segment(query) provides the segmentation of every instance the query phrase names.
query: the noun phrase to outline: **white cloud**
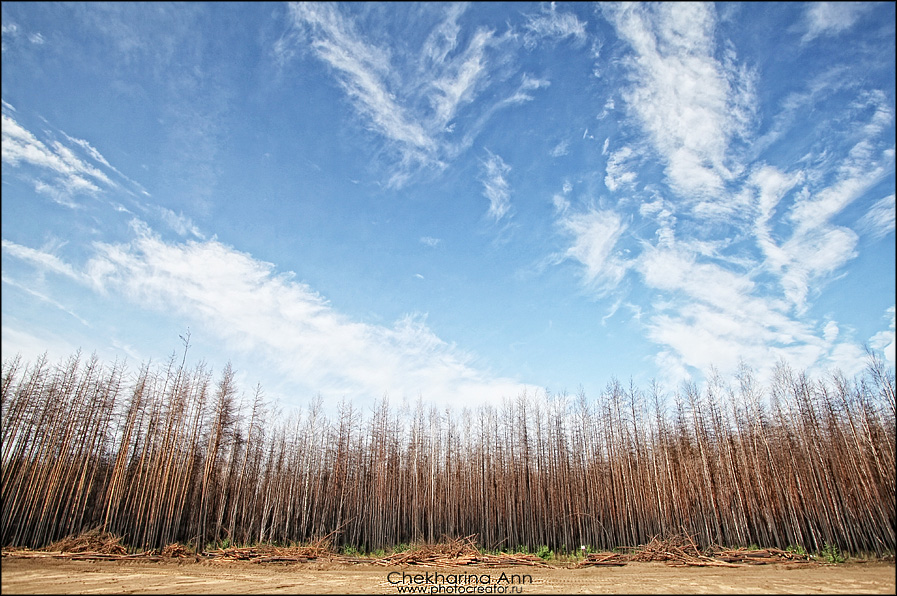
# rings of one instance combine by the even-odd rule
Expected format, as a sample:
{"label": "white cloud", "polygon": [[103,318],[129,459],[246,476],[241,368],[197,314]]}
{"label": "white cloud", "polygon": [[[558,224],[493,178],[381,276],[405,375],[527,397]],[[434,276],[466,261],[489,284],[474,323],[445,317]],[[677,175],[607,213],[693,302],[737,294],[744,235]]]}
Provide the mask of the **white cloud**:
{"label": "white cloud", "polygon": [[[713,194],[697,201],[693,196],[666,198],[662,189],[650,189],[653,198],[639,204],[639,216],[656,226],[655,238],[641,242],[640,252],[624,260],[614,251],[619,239],[610,232],[584,234],[585,224],[575,231],[568,253],[582,264],[585,276],[600,280],[594,293],[600,297],[618,284],[622,271],[638,271],[653,303],[639,319],[649,339],[660,347],[655,361],[671,383],[688,378],[694,370],[705,373],[713,367],[732,374],[743,361],[761,375],[770,374],[775,363],[783,359],[802,369],[819,372],[832,365],[851,375],[863,368],[862,348],[833,320],[822,326],[804,318],[810,296],[828,278],[835,277],[856,254],[857,233],[832,221],[893,171],[894,149],[886,137],[893,121],[892,109],[879,91],[863,91],[854,103],[847,149],[826,146],[818,160],[805,159],[811,166],[788,171],[759,161],[747,170],[748,176],[728,179],[711,168],[707,170],[728,186],[717,194],[724,202],[713,203]],[[884,235],[893,230],[893,196],[879,200],[860,221],[859,229]],[[707,221],[725,222],[727,233],[739,240],[754,238],[761,253],[727,250],[733,240],[701,231],[702,241],[694,237],[695,225],[705,225]],[[633,168],[626,167],[630,154],[620,151],[609,153],[605,185],[613,191],[634,180],[622,177]],[[559,193],[554,200],[559,223],[571,221],[566,202]],[[870,345],[893,346],[893,333],[883,332],[870,339]],[[681,234],[686,240],[677,240],[676,227],[682,217]],[[727,147],[730,138],[723,134],[721,147]],[[667,166],[668,179],[672,185],[675,177]],[[730,188],[741,181],[741,189],[733,193]],[[729,124],[720,119],[722,130]]]}
{"label": "white cloud", "polygon": [[632,72],[632,86],[622,92],[629,111],[635,117],[666,164],[665,171],[671,188],[683,198],[693,201],[720,201],[726,184],[738,174],[739,167],[730,155],[730,143],[747,132],[747,127],[753,116],[752,80],[749,72],[734,65],[734,57],[730,52],[717,59],[714,43],[716,20],[713,4],[704,3],[658,3],[647,5],[601,5],[604,13],[617,30],[618,35],[630,45],[636,55],[625,60]]}
{"label": "white cloud", "polygon": [[[13,167],[28,165],[34,166],[52,177],[51,184],[38,177],[33,180],[36,190],[50,196],[58,203],[69,206],[75,206],[72,196],[82,193],[91,194],[98,193],[100,189],[95,182],[111,187],[117,186],[104,172],[81,159],[68,147],[57,141],[52,141],[47,145],[26,129],[7,113],[2,113],[2,161]],[[78,141],[79,145],[89,148],[92,156],[108,167],[108,162],[94,149],[85,142]]]}
{"label": "white cloud", "polygon": [[[343,16],[336,5],[300,2],[290,4],[291,23],[304,33],[317,57],[332,67],[338,80],[357,110],[377,132],[392,142],[401,156],[402,169],[391,181],[399,186],[407,176],[407,170],[420,166],[440,166],[437,154],[437,144],[432,132],[408,105],[413,103],[401,94],[401,85],[394,83],[397,74],[390,60],[389,52],[366,41],[351,19]],[[467,58],[454,68],[454,80],[449,73],[433,79],[432,87],[437,92],[430,98],[435,112],[436,129],[443,130],[460,103],[469,98],[469,86],[475,83],[479,75],[478,54],[488,33],[483,33],[471,46]],[[452,24],[460,14],[456,12],[449,15],[448,19],[426,43],[426,59],[442,62],[454,47],[456,36],[452,34]]]}
{"label": "white cloud", "polygon": [[510,188],[506,178],[512,169],[499,156],[492,153],[487,150],[488,156],[485,161],[481,162],[484,171],[481,180],[484,186],[484,196],[490,200],[489,214],[496,222],[507,214],[510,208]]}
{"label": "white cloud", "polygon": [[503,396],[514,397],[525,387],[513,380],[496,377],[473,366],[473,356],[437,337],[427,326],[424,315],[406,315],[390,326],[375,325],[354,321],[336,311],[326,300],[309,287],[292,279],[292,274],[277,274],[272,266],[214,240],[170,245],[153,234],[143,223],[134,222],[136,237],[130,244],[95,244],[97,252],[85,265],[83,273],[60,261],[57,257],[5,241],[2,248],[11,255],[68,276],[103,293],[127,298],[131,303],[181,317],[204,333],[220,339],[229,350],[263,357],[289,379],[310,393],[317,392],[331,398],[346,397],[364,399],[378,398],[386,392],[394,396],[465,405],[500,401]]}
{"label": "white cloud", "polygon": [[813,233],[796,234],[781,246],[788,263],[783,269],[781,280],[786,298],[794,305],[798,313],[804,313],[808,307],[807,300],[811,286],[821,278],[837,271],[858,254],[855,250],[858,238],[855,232],[847,228],[832,226],[815,228]]}
{"label": "white cloud", "polygon": [[43,302],[47,303],[73,317],[86,327],[91,327],[90,323],[77,314],[76,312],[50,297],[34,289],[5,276],[2,276],[2,282],[18,289],[34,297]]}
{"label": "white cloud", "polygon": [[461,30],[458,20],[468,7],[468,3],[459,2],[450,4],[445,7],[445,20],[434,28],[428,36],[423,46],[422,55],[427,59],[427,63],[422,63],[421,68],[423,69],[424,65],[441,64],[445,61],[447,56],[457,47],[458,36]]}
{"label": "white cloud", "polygon": [[787,302],[771,297],[764,297],[749,275],[736,273],[716,263],[704,262],[699,255],[700,250],[685,243],[647,246],[635,266],[642,275],[645,286],[663,292],[667,299],[655,305],[656,312],[648,317],[646,325],[650,339],[665,347],[658,356],[658,364],[677,380],[689,377],[683,373],[691,369],[708,371],[712,365],[725,373],[735,372],[740,362],[745,362],[761,375],[770,372],[775,362],[784,359],[804,369],[814,364],[826,353],[826,343],[814,334],[811,328],[787,315]]}
{"label": "white cloud", "polygon": [[636,173],[629,168],[633,159],[634,154],[631,148],[627,146],[610,154],[607,161],[606,167],[605,186],[612,192],[616,192],[619,188],[632,186],[636,179]]}
{"label": "white cloud", "polygon": [[112,167],[102,154],[88,142],[86,140],[74,138],[68,135],[63,133],[67,140],[82,147],[88,154],[91,158],[118,173],[118,170]]}
{"label": "white cloud", "polygon": [[56,273],[77,281],[85,281],[84,276],[51,252],[33,249],[4,239],[2,242],[2,250],[11,256],[28,262],[42,270]]}
{"label": "white cloud", "polygon": [[569,201],[564,198],[562,194],[554,194],[552,198],[552,203],[554,207],[556,214],[563,214],[569,209],[570,205]]}
{"label": "white cloud", "polygon": [[549,152],[552,157],[560,157],[569,154],[569,142],[565,140],[560,142]]}
{"label": "white cloud", "polygon": [[829,321],[825,326],[823,330],[823,337],[827,343],[833,343],[837,338],[840,331],[838,326],[835,321]]}
{"label": "white cloud", "polygon": [[538,15],[528,15],[524,27],[527,31],[524,35],[524,43],[526,47],[532,48],[544,39],[565,39],[571,37],[579,44],[586,39],[586,23],[582,22],[573,13],[557,13],[555,2],[551,2],[547,9],[543,8],[542,13]]}
{"label": "white cloud", "polygon": [[439,245],[442,241],[441,239],[428,236],[425,236],[420,238],[421,243],[431,247],[435,247]]}
{"label": "white cloud", "polygon": [[[867,122],[857,125],[854,134],[860,137],[835,169],[834,181],[815,192],[808,187],[796,194],[794,202],[787,215],[787,221],[792,224],[790,237],[779,246],[767,248],[767,255],[771,257],[767,264],[773,270],[781,273],[781,280],[786,296],[800,313],[807,308],[808,292],[817,282],[833,275],[858,254],[856,250],[858,235],[854,230],[832,223],[832,219],[887,176],[894,173],[894,148],[889,144],[880,153],[876,151],[875,139],[886,131],[893,119],[893,111],[886,105],[882,94],[872,93],[865,96],[862,103],[873,110]],[[807,176],[812,180],[820,176]],[[886,211],[880,214],[887,217]]]}
{"label": "white cloud", "polygon": [[395,95],[387,88],[387,79],[390,72],[389,55],[387,51],[365,43],[351,22],[344,18],[333,5],[302,2],[289,5],[294,24],[308,26],[311,44],[318,56],[337,71],[339,81],[360,112],[368,117],[377,131],[401,145],[406,160],[426,160],[426,154],[433,150],[434,142],[421,125],[406,115],[406,111],[396,100]]}
{"label": "white cloud", "polygon": [[801,41],[805,43],[821,35],[835,35],[852,27],[861,16],[871,8],[871,4],[867,2],[813,2],[807,4],[807,11],[805,15],[805,25],[807,30]]}
{"label": "white cloud", "polygon": [[892,305],[886,312],[885,318],[889,324],[889,328],[875,334],[870,338],[869,343],[870,348],[882,354],[884,359],[890,367],[895,367],[895,309]]}
{"label": "white cloud", "polygon": [[[46,196],[56,203],[71,209],[77,209],[83,206],[72,198],[72,191],[74,190],[71,186],[67,187],[61,187],[58,185],[49,185],[40,179],[32,180],[36,192]],[[98,190],[95,186],[89,190]],[[74,180],[83,180],[76,177]]]}
{"label": "white cloud", "polygon": [[[46,40],[40,33],[24,33],[16,23],[12,22],[4,22],[2,26],[2,47],[5,52],[7,49],[7,41],[15,42],[23,35],[32,45],[43,45]],[[8,20],[4,16],[4,21]]]}
{"label": "white cloud", "polygon": [[157,210],[161,216],[162,221],[175,232],[182,237],[193,236],[200,239],[206,238],[199,229],[193,222],[192,219],[186,216],[182,213],[177,213],[164,207],[159,206],[155,206],[155,210]]}
{"label": "white cloud", "polygon": [[[532,100],[532,91],[548,86],[548,81],[523,74],[518,88],[509,95],[477,101],[493,83],[491,74],[500,69],[504,81],[515,68],[510,52],[515,36],[511,31],[499,36],[487,28],[475,29],[464,44],[460,43],[460,19],[466,10],[466,5],[439,6],[441,19],[428,34],[419,51],[413,49],[393,53],[371,41],[362,16],[349,16],[342,4],[295,3],[290,5],[290,17],[294,30],[275,45],[275,54],[285,61],[292,56],[294,46],[309,47],[316,57],[329,65],[355,109],[370,129],[382,136],[399,158],[392,166],[389,184],[395,187],[403,186],[414,173],[422,169],[443,170],[449,161],[469,148],[486,123],[498,110]],[[425,12],[433,13],[434,7],[427,5]]]}
{"label": "white cloud", "polygon": [[859,222],[860,229],[874,238],[882,238],[895,232],[895,195],[893,193],[875,202]]}
{"label": "white cloud", "polygon": [[604,295],[614,289],[621,281],[630,265],[615,251],[616,245],[626,228],[619,214],[610,210],[597,210],[593,209],[580,213],[569,213],[564,209],[558,223],[565,232],[572,237],[572,241],[563,258],[573,259],[584,266],[584,284],[599,295]]}
{"label": "white cloud", "polygon": [[477,31],[465,52],[455,60],[448,63],[442,75],[430,83],[434,91],[429,96],[429,100],[435,112],[432,127],[436,129],[444,129],[454,118],[459,108],[473,100],[477,87],[486,76],[485,52],[492,37],[491,31],[483,30]]}

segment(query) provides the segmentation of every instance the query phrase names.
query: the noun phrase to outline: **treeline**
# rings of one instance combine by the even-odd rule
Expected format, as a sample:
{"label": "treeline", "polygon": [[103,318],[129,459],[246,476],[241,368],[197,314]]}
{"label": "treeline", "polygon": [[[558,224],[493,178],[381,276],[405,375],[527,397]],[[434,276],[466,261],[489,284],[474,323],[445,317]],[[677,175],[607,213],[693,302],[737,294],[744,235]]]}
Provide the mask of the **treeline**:
{"label": "treeline", "polygon": [[165,366],[145,365],[133,375],[119,362],[107,364],[78,354],[54,366],[45,356],[30,364],[17,357],[2,363],[2,545],[41,547],[65,536],[97,528],[119,535],[134,549],[152,549],[178,542],[202,549],[210,545],[305,542],[331,534],[335,545],[369,551],[398,544],[476,534],[483,549],[548,546],[559,551],[644,544],[654,536],[687,532],[703,545],[803,547],[812,552],[834,545],[846,552],[893,553],[895,546],[895,420],[894,373],[873,357],[865,374],[850,380],[839,374],[815,380],[781,365],[769,387],[760,387],[746,368],[728,383],[716,378],[701,391],[689,384],[668,395],[655,385],[645,390],[612,381],[599,396],[524,394],[495,406],[459,410],[416,404],[396,407],[384,401],[364,411],[346,400],[328,417],[319,398],[302,411],[285,416],[274,413],[260,391],[242,394],[229,365],[216,378],[203,363],[190,367],[173,356]]}

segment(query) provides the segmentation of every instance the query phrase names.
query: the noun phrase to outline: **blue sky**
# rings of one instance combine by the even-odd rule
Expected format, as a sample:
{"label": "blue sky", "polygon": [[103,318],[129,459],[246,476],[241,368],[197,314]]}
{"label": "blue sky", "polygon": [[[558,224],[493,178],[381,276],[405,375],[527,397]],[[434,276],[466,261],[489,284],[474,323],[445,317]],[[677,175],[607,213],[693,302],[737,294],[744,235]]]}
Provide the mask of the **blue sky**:
{"label": "blue sky", "polygon": [[315,395],[364,403],[383,397],[473,406],[530,391],[599,393],[613,377],[645,387],[653,378],[668,388],[705,379],[712,367],[730,379],[743,361],[762,378],[780,361],[813,373],[837,369],[852,375],[864,367],[866,345],[895,365],[895,16],[893,3],[512,4],[4,3],[2,9],[2,356],[48,353],[56,360],[79,348],[107,359],[126,358],[132,371],[147,359],[164,360],[191,331],[190,362],[204,360],[217,372],[230,359],[248,390],[260,382],[268,397],[299,405]]}

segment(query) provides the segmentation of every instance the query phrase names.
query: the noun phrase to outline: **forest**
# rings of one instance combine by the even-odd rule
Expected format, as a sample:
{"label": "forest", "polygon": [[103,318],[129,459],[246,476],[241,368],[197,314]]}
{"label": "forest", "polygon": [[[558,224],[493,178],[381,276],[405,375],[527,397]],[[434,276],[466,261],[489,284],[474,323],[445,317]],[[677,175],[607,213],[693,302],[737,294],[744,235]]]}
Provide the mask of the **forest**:
{"label": "forest", "polygon": [[289,413],[267,401],[261,387],[243,391],[230,364],[216,374],[203,362],[188,367],[185,353],[131,372],[121,361],[108,363],[77,353],[55,364],[44,356],[30,363],[17,356],[3,361],[2,371],[2,545],[37,548],[94,528],[120,536],[131,549],[153,549],[179,542],[199,551],[224,545],[299,544],[330,536],[335,547],[367,552],[396,545],[470,536],[484,549],[534,549],[544,545],[560,553],[644,544],[654,537],[685,533],[703,545],[801,547],[811,552],[834,546],[848,553],[894,554],[895,544],[895,372],[871,353],[866,372],[851,379],[837,372],[815,379],[780,362],[771,381],[762,385],[746,365],[729,380],[715,374],[700,388],[691,382],[669,391],[655,383],[644,389],[611,378],[601,394],[528,392],[474,409],[432,406],[421,399],[395,404],[385,395],[372,407],[345,400],[326,406],[320,396]]}

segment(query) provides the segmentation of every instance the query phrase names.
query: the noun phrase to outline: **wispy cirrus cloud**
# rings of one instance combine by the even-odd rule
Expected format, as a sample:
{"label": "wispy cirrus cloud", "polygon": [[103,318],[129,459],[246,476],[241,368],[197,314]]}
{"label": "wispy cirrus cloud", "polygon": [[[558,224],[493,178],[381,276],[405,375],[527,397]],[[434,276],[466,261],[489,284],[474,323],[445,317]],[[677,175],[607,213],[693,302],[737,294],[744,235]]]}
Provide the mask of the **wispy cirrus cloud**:
{"label": "wispy cirrus cloud", "polygon": [[[806,369],[832,364],[855,372],[861,364],[862,347],[832,319],[822,324],[806,316],[812,292],[836,277],[857,254],[858,233],[842,221],[847,208],[894,172],[893,111],[882,91],[856,88],[842,82],[837,65],[814,79],[807,93],[794,92],[781,103],[781,112],[769,116],[770,129],[752,144],[757,101],[754,74],[738,64],[725,40],[716,40],[717,23],[713,5],[670,3],[655,5],[602,5],[603,13],[629,47],[620,59],[632,76],[621,92],[630,120],[623,122],[644,138],[663,160],[665,185],[642,178],[643,170],[634,166],[630,146],[602,152],[607,155],[605,186],[618,197],[619,211],[638,199],[640,220],[629,232],[641,240],[621,251],[622,232],[627,229],[613,207],[591,208],[578,212],[561,194],[554,197],[556,221],[569,240],[565,257],[582,265],[583,285],[599,297],[621,290],[620,281],[631,271],[650,301],[637,317],[648,338],[660,347],[655,360],[671,379],[683,379],[714,366],[733,372],[741,361],[766,372],[782,358]],[[802,160],[781,166],[766,162],[760,156],[799,123],[799,111],[836,90],[857,95],[840,125],[812,124],[826,129]],[[869,209],[856,228],[881,236],[893,222],[893,197],[886,197]],[[875,336],[877,344],[888,345],[891,335]],[[742,140],[754,148],[736,149]],[[743,247],[752,240],[758,251]]]}
{"label": "wispy cirrus cloud", "polygon": [[40,138],[16,119],[16,109],[4,100],[2,119],[2,161],[30,183],[36,192],[63,206],[75,209],[83,206],[78,197],[89,196],[102,196],[109,191],[122,192],[132,197],[147,198],[151,196],[142,185],[136,182],[111,165],[101,152],[84,139],[75,138],[62,131],[45,130]]}
{"label": "wispy cirrus cloud", "polygon": [[434,111],[431,128],[435,130],[443,130],[455,117],[461,107],[473,101],[478,87],[485,83],[487,74],[486,51],[493,38],[493,33],[480,28],[474,35],[468,46],[458,58],[448,61],[443,60],[442,75],[431,81],[432,90],[428,99]]}
{"label": "wispy cirrus cloud", "polygon": [[[650,339],[662,347],[656,356],[656,363],[670,379],[690,379],[693,371],[707,372],[712,368],[733,373],[741,363],[748,364],[762,379],[773,373],[774,365],[783,360],[805,370],[822,372],[828,367],[837,367],[847,374],[857,373],[864,367],[862,348],[852,337],[841,334],[836,320],[829,320],[822,324],[793,312],[791,302],[784,297],[766,292],[755,280],[756,270],[737,271],[724,261],[715,263],[702,256],[703,251],[687,242],[673,242],[648,246],[634,264],[646,286],[659,293],[643,323]],[[887,345],[887,333],[877,341]]]}
{"label": "wispy cirrus cloud", "polygon": [[422,71],[431,65],[444,63],[449,53],[456,49],[458,42],[458,37],[461,31],[461,26],[458,22],[459,18],[464,14],[469,7],[469,2],[454,2],[446,5],[444,20],[434,27],[423,44],[422,53],[425,59],[420,66]]}
{"label": "wispy cirrus cloud", "polygon": [[353,320],[334,309],[327,300],[307,285],[293,280],[291,274],[276,273],[273,266],[215,240],[172,243],[163,241],[141,222],[133,221],[134,240],[126,244],[95,244],[96,253],[79,269],[46,252],[3,241],[4,253],[46,270],[61,274],[101,293],[127,298],[134,305],[178,314],[241,354],[261,355],[283,375],[312,395],[316,391],[329,398],[349,397],[364,400],[378,398],[385,394],[413,399],[420,396],[435,403],[476,404],[517,395],[525,387],[514,380],[494,376],[474,366],[474,357],[438,337],[427,327],[425,315],[407,314],[391,325],[374,325]]}
{"label": "wispy cirrus cloud", "polygon": [[[633,115],[663,161],[670,187],[682,198],[697,204],[718,201],[726,185],[738,174],[739,164],[733,160],[730,149],[731,142],[745,134],[753,116],[752,79],[749,71],[736,65],[734,55],[729,51],[718,59],[715,44],[716,16],[712,5],[701,3],[659,3],[646,5],[602,5],[603,13],[633,50],[633,54],[625,58],[633,84],[623,92],[629,112]],[[724,208],[717,215],[726,216]]]}
{"label": "wispy cirrus cloud", "polygon": [[556,145],[550,152],[551,157],[561,157],[567,155],[569,152],[569,141],[563,140]]}
{"label": "wispy cirrus cloud", "polygon": [[[86,327],[91,327],[90,323],[83,318],[71,309],[43,293],[33,288],[18,282],[11,278],[3,276],[2,283],[7,284],[20,290],[31,296],[56,308],[64,312],[77,320]],[[47,260],[37,259],[37,263],[46,264]],[[16,245],[12,245],[12,252],[15,252]],[[4,243],[3,249],[8,248]],[[22,251],[18,251],[20,255]]]}
{"label": "wispy cirrus cloud", "polygon": [[787,298],[800,313],[807,309],[807,296],[811,286],[834,274],[857,255],[858,234],[854,229],[832,223],[845,209],[887,176],[893,174],[895,152],[893,146],[884,136],[893,122],[893,111],[880,92],[863,93],[855,104],[858,109],[866,109],[871,112],[866,121],[859,120],[853,130],[845,131],[848,136],[858,139],[835,165],[826,167],[826,173],[808,171],[806,177],[812,181],[829,179],[828,183],[808,183],[797,194],[786,216],[790,226],[790,237],[779,245],[767,265],[781,275],[781,281]]}
{"label": "wispy cirrus cloud", "polygon": [[2,242],[2,248],[8,255],[30,263],[34,266],[43,271],[47,271],[61,275],[73,280],[82,282],[86,280],[82,273],[77,270],[50,251],[33,249],[4,239]]}
{"label": "wispy cirrus cloud", "polygon": [[630,168],[630,162],[634,162],[634,153],[630,147],[626,146],[618,150],[613,152],[609,155],[606,166],[606,174],[604,180],[605,185],[612,193],[622,187],[631,186],[636,179],[636,174],[634,168]]}
{"label": "wispy cirrus cloud", "polygon": [[46,40],[42,34],[38,32],[27,32],[20,27],[17,23],[7,20],[4,16],[4,21],[2,25],[2,49],[4,52],[8,50],[11,44],[15,44],[25,39],[29,44],[40,46],[45,44]]}
{"label": "wispy cirrus cloud", "polygon": [[205,239],[204,235],[190,217],[183,214],[183,212],[176,213],[169,209],[159,206],[153,207],[159,214],[160,218],[165,224],[179,235],[183,237],[192,236],[201,239]]}
{"label": "wispy cirrus cloud", "polygon": [[532,15],[527,15],[527,19],[523,27],[526,31],[524,35],[524,45],[531,49],[543,40],[553,40],[571,38],[577,43],[583,43],[586,38],[586,23],[579,20],[577,16],[571,13],[558,12],[556,2],[551,2],[548,6],[543,8],[540,14]]}
{"label": "wispy cirrus cloud", "polygon": [[895,327],[895,313],[897,310],[893,305],[887,309],[884,317],[888,324],[888,329],[879,332],[872,336],[868,342],[870,347],[882,354],[891,367],[894,367],[897,360],[895,356],[895,336],[897,336],[897,327]]}
{"label": "wispy cirrus cloud", "polygon": [[[4,111],[2,115],[2,161],[12,167],[33,166],[39,174],[35,176],[28,176],[38,191],[51,196],[56,202],[71,207],[77,206],[72,197],[78,194],[93,194],[100,191],[100,186],[111,187],[117,186],[103,171],[77,156],[71,148],[56,140],[41,141],[12,117],[4,101]],[[91,157],[99,154],[94,148]]]}
{"label": "wispy cirrus cloud", "polygon": [[435,150],[435,143],[423,126],[408,114],[389,86],[391,71],[389,52],[365,41],[351,20],[343,16],[336,5],[312,3],[292,3],[289,8],[294,26],[303,28],[316,55],[333,68],[340,83],[360,113],[368,119],[378,132],[397,143],[405,161],[414,163],[429,162]]}
{"label": "wispy cirrus cloud", "polygon": [[556,195],[554,202],[560,216],[557,221],[561,229],[571,240],[570,245],[561,258],[574,260],[583,266],[583,284],[599,296],[604,296],[616,288],[623,278],[631,264],[621,256],[617,244],[627,227],[618,213],[612,210],[590,208],[581,212],[574,212],[569,209],[569,204],[562,198]]}
{"label": "wispy cirrus cloud", "polygon": [[[308,48],[314,56],[329,66],[355,110],[370,129],[382,137],[397,158],[389,177],[390,186],[401,187],[420,169],[442,171],[450,161],[470,147],[485,125],[499,110],[532,100],[534,91],[548,85],[548,81],[524,73],[516,90],[507,95],[498,94],[480,102],[498,72],[503,80],[518,67],[513,66],[516,36],[510,31],[498,35],[493,29],[481,27],[463,36],[460,21],[467,9],[467,4],[438,5],[439,17],[419,50],[400,53],[391,52],[373,41],[362,18],[341,5],[321,3],[293,3],[289,10],[291,30],[274,45],[274,54],[286,65],[300,49]],[[529,35],[547,37],[584,34],[565,15],[552,11],[550,15],[529,20]],[[572,26],[571,32],[562,34],[566,26]],[[433,9],[423,11],[432,15]]]}
{"label": "wispy cirrus cloud", "polygon": [[490,201],[489,214],[495,222],[501,219],[510,211],[510,187],[506,177],[512,169],[499,156],[487,151],[487,158],[481,162],[483,171],[481,180],[484,187],[483,195]]}
{"label": "wispy cirrus cloud", "polygon": [[823,35],[834,35],[849,29],[871,8],[871,4],[867,2],[808,2],[804,20],[806,31],[801,40],[803,44]]}
{"label": "wispy cirrus cloud", "polygon": [[895,233],[895,194],[892,193],[876,202],[862,218],[859,222],[859,228],[864,232],[869,234],[874,238],[882,238],[889,234]]}

